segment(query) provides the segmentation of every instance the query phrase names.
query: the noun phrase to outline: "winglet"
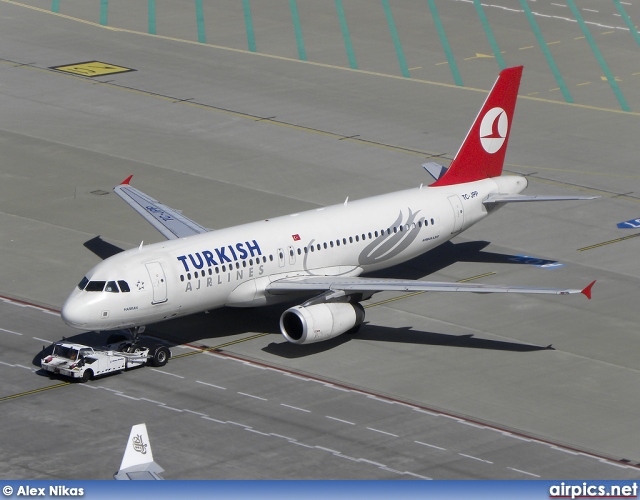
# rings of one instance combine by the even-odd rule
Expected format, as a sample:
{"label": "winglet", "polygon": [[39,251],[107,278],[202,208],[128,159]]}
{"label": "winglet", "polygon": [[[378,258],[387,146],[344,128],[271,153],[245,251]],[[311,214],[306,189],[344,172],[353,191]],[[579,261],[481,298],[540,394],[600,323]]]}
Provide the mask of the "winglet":
{"label": "winglet", "polygon": [[133,176],[133,174],[129,176],[126,179],[120,183],[120,185],[129,185],[131,180]]}
{"label": "winglet", "polygon": [[591,299],[591,290],[596,281],[596,280],[593,281],[580,292],[585,295],[588,299]]}

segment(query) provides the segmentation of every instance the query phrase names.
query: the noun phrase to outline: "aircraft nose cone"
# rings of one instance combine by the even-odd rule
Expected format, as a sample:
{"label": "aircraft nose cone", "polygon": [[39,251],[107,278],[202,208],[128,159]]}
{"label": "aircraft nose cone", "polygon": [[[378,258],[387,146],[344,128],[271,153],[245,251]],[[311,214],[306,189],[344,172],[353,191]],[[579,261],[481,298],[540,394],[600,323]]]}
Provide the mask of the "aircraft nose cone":
{"label": "aircraft nose cone", "polygon": [[72,300],[68,300],[62,307],[61,316],[64,322],[69,326],[75,328],[82,329],[87,323],[86,317],[83,313],[83,309],[82,305]]}

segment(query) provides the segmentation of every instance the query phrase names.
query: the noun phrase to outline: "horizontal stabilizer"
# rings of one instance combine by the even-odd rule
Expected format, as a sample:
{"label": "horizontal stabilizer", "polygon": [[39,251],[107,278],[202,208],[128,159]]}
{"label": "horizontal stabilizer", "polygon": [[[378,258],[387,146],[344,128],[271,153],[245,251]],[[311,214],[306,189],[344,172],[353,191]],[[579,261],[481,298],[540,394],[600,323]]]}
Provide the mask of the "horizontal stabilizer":
{"label": "horizontal stabilizer", "polygon": [[153,198],[138,190],[129,185],[132,176],[129,176],[126,180],[114,188],[114,192],[119,196],[160,232],[166,239],[176,239],[202,233],[208,232],[209,230],[186,217],[179,211],[162,204]]}
{"label": "horizontal stabilizer", "polygon": [[589,200],[599,198],[598,196],[531,196],[515,194],[493,194],[488,196],[488,198],[483,201],[483,204],[509,203],[516,202],[531,202],[554,201],[585,200]]}
{"label": "horizontal stabilizer", "polygon": [[422,167],[436,180],[440,179],[447,171],[447,167],[445,167],[435,162],[422,163]]}

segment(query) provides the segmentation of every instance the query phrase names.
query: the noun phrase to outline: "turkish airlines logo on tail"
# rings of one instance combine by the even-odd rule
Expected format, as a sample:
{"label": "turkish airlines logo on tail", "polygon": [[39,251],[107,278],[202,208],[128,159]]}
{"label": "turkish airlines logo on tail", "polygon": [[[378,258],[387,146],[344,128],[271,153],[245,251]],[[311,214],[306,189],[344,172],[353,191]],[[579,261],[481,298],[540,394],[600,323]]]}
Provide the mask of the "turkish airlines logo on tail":
{"label": "turkish airlines logo on tail", "polygon": [[490,154],[493,154],[500,150],[505,141],[509,125],[507,114],[501,107],[496,107],[489,110],[484,116],[480,125],[480,141],[485,151]]}

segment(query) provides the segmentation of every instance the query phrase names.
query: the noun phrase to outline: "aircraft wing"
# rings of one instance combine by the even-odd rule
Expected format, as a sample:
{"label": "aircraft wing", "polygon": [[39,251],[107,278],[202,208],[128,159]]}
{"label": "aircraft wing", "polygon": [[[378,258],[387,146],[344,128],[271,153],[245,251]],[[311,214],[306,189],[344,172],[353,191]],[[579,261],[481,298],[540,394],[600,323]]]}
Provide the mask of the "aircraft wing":
{"label": "aircraft wing", "polygon": [[599,198],[599,196],[531,196],[515,194],[510,195],[502,194],[491,194],[483,202],[483,204],[505,203],[518,202],[527,202],[550,201],[584,200],[589,200]]}
{"label": "aircraft wing", "polygon": [[114,188],[114,192],[119,196],[159,231],[166,239],[177,239],[210,231],[185,216],[179,211],[162,204],[151,197],[129,185],[132,176],[130,176],[119,185]]}
{"label": "aircraft wing", "polygon": [[335,291],[373,293],[381,291],[416,292],[420,291],[427,292],[462,292],[485,293],[517,293],[540,294],[552,294],[561,295],[581,293],[591,299],[591,289],[595,281],[582,289],[567,289],[519,286],[511,286],[465,283],[455,283],[377,278],[320,276],[318,277],[296,277],[277,280],[266,287],[268,291],[292,292],[307,291],[316,291],[320,292]]}

